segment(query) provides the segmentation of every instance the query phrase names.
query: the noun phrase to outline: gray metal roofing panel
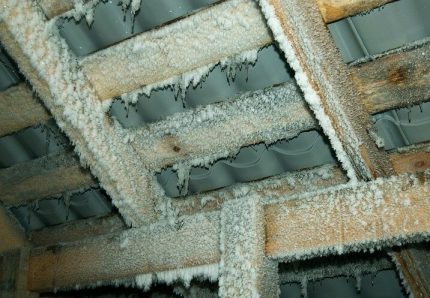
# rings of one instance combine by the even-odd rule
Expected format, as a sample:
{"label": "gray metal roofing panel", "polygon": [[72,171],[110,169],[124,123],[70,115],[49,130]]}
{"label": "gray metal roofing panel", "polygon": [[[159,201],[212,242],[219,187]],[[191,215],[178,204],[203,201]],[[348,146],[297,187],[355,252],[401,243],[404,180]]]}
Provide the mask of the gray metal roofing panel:
{"label": "gray metal roofing panel", "polygon": [[362,58],[383,53],[389,50],[398,48],[430,36],[430,1],[426,0],[399,0],[391,3],[367,13],[351,17],[329,24],[328,27],[346,63]]}
{"label": "gray metal roofing panel", "polygon": [[391,150],[397,148],[428,141],[430,141],[430,101],[422,104],[413,106],[408,108],[395,109],[382,113],[377,114],[373,116],[375,130],[378,135],[384,141],[384,150]]}
{"label": "gray metal roofing panel", "polygon": [[178,188],[178,177],[175,171],[170,167],[157,174],[157,179],[169,197],[178,197],[182,195],[199,193],[224,187],[241,182],[248,182],[265,178],[280,174],[286,172],[315,167],[320,165],[337,163],[328,143],[319,131],[302,132],[298,137],[290,140],[282,140],[270,145],[258,144],[241,148],[239,152],[234,158],[226,159],[222,159],[207,167],[193,167],[190,172],[188,187],[188,193],[183,189]]}
{"label": "gray metal roofing panel", "polygon": [[12,61],[1,46],[0,44],[0,92],[16,84],[21,81],[20,75]]}
{"label": "gray metal roofing panel", "polygon": [[90,189],[85,191],[72,194],[68,197],[55,198],[51,198],[40,200],[33,204],[10,208],[11,211],[15,216],[26,231],[31,231],[40,229],[49,226],[56,225],[80,219],[99,216],[103,216],[109,214],[113,211],[113,207],[109,198],[101,189]]}

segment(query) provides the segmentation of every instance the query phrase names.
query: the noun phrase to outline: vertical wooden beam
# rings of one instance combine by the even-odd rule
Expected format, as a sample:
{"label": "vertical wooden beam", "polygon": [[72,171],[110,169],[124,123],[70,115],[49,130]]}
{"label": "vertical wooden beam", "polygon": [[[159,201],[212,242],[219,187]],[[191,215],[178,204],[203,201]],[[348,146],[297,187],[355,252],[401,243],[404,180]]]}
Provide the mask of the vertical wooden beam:
{"label": "vertical wooden beam", "polygon": [[16,249],[4,253],[0,258],[0,297],[5,298],[35,298],[40,296],[36,293],[31,292],[27,290],[28,265],[29,249]]}
{"label": "vertical wooden beam", "polygon": [[263,207],[256,196],[250,197],[227,202],[223,207],[221,215],[221,255],[219,285],[219,297],[279,297],[279,285],[278,266],[277,261],[269,260],[265,255],[265,233],[264,228],[265,224],[264,211]]}
{"label": "vertical wooden beam", "polygon": [[322,128],[329,138],[338,158],[351,177],[356,173],[362,178],[369,179],[381,176],[387,176],[393,173],[387,155],[377,148],[367,131],[371,126],[370,118],[357,98],[357,92],[351,81],[350,72],[340,55],[321,17],[315,0],[260,0],[261,7],[276,40],[285,54],[288,62],[294,70],[296,80],[304,92],[304,96],[319,121]]}

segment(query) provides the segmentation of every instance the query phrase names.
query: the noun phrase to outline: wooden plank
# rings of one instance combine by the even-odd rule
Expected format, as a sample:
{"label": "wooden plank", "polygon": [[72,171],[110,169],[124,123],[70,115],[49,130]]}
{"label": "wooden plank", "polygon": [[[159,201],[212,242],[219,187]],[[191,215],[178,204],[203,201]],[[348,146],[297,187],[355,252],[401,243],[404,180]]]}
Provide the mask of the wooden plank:
{"label": "wooden plank", "polygon": [[350,251],[360,251],[370,247],[387,247],[407,242],[428,239],[430,232],[430,174],[429,172],[414,175],[410,174],[353,185],[346,185],[320,194],[316,193],[300,198],[288,200],[282,203],[271,204],[266,207],[266,253],[273,258],[289,260],[310,258],[317,255],[340,254]]}
{"label": "wooden plank", "polygon": [[149,169],[157,171],[169,165],[183,163],[190,166],[194,163],[200,165],[203,158],[207,162],[231,155],[238,151],[241,147],[261,142],[268,144],[275,142],[280,139],[287,139],[297,136],[300,132],[316,128],[317,124],[302,98],[301,93],[293,83],[286,83],[282,85],[244,94],[228,102],[223,102],[187,112],[173,115],[167,120],[155,123],[146,128],[132,131],[136,149]]}
{"label": "wooden plank", "polygon": [[183,268],[195,267],[219,262],[219,213],[215,212],[197,216],[180,218],[177,226],[172,225],[167,222],[156,223],[148,227],[128,230],[124,232],[91,239],[87,241],[71,243],[67,245],[33,250],[29,265],[29,289],[36,291],[42,291],[65,287],[75,284],[88,285],[100,282],[118,279],[133,279],[137,275],[166,271],[172,271]]}
{"label": "wooden plank", "polygon": [[34,246],[44,246],[57,245],[61,243],[76,241],[125,230],[126,226],[122,220],[118,215],[111,215],[101,218],[90,218],[55,226],[45,228],[41,230],[30,232],[29,239]]}
{"label": "wooden plank", "polygon": [[271,42],[271,37],[256,3],[250,0],[231,1],[229,0],[202,10],[188,17],[158,29],[146,32],[101,51],[97,52],[82,60],[81,65],[94,88],[101,99],[108,99],[153,83],[160,82],[193,70],[218,62],[223,58],[261,47]]}
{"label": "wooden plank", "polygon": [[24,128],[47,121],[51,117],[43,106],[33,95],[28,85],[21,83],[12,87],[11,87],[4,91],[0,92],[0,137],[4,135],[12,133]]}
{"label": "wooden plank", "polygon": [[356,95],[357,91],[351,81],[349,69],[343,62],[330,34],[322,19],[314,0],[260,0],[261,7],[275,38],[286,57],[288,62],[294,70],[297,83],[304,92],[304,97],[315,114],[323,130],[328,136],[336,154],[351,179],[356,179],[355,175],[367,179],[379,176],[387,176],[393,173],[386,154],[378,149],[366,130],[371,124],[367,113],[359,102],[352,100]]}
{"label": "wooden plank", "polygon": [[327,23],[333,22],[337,20],[361,13],[363,13],[393,1],[394,0],[317,0],[318,5],[324,20]]}
{"label": "wooden plank", "polygon": [[394,251],[391,253],[393,261],[396,265],[401,277],[406,284],[406,288],[407,292],[417,298],[421,298],[430,297],[430,270],[428,265],[430,260],[430,252],[428,242],[417,246],[404,247],[403,249]]}
{"label": "wooden plank", "polygon": [[[266,242],[266,255],[277,260],[294,260],[345,252],[392,246],[407,242],[427,239],[430,234],[430,175],[428,174],[404,175],[355,185],[348,184],[312,193],[306,197],[295,196],[278,199],[259,198],[265,202]],[[164,222],[116,233],[48,248],[40,248],[33,250],[30,260],[29,288],[35,291],[47,291],[56,288],[69,287],[77,284],[86,285],[101,281],[109,281],[127,278],[133,279],[136,275],[168,271],[175,277],[181,277],[171,270],[218,263],[220,259],[220,213],[216,211],[177,218],[175,225]],[[250,193],[236,202],[246,200],[259,194]]]}
{"label": "wooden plank", "polygon": [[[74,4],[73,0],[38,0],[37,2],[38,4],[42,9],[47,18],[50,19],[56,16],[64,13],[74,8]],[[83,2],[88,2],[88,0],[84,0]]]}
{"label": "wooden plank", "polygon": [[351,67],[351,71],[352,79],[359,95],[359,98],[369,113],[376,113],[396,108],[405,107],[430,99],[430,44],[405,52],[401,52],[385,56],[370,62]]}
{"label": "wooden plank", "polygon": [[423,147],[425,150],[415,150],[403,152],[397,152],[390,154],[390,161],[392,162],[395,172],[399,174],[404,173],[410,173],[421,172],[426,170],[430,168],[430,153],[429,148],[430,150],[429,144]]}
{"label": "wooden plank", "polygon": [[26,246],[30,244],[28,241],[24,231],[20,226],[11,213],[1,204],[0,205],[0,255],[5,252],[11,250],[20,248]]}
{"label": "wooden plank", "polygon": [[56,195],[60,195],[64,192],[69,191],[96,186],[97,184],[89,172],[83,169],[75,156],[71,153],[60,153],[58,154],[50,155],[36,159],[31,161],[18,164],[0,171],[0,191],[1,201],[5,204],[11,206],[16,206],[28,203],[32,201]]}

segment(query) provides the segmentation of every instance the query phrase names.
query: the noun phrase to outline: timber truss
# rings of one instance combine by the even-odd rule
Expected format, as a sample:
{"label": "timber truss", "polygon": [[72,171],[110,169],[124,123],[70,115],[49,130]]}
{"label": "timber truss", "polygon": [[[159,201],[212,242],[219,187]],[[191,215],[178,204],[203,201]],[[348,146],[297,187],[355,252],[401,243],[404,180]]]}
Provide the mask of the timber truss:
{"label": "timber truss", "polygon": [[[0,171],[0,196],[3,206],[15,206],[69,190],[100,184],[106,190],[125,221],[126,225],[116,216],[88,220],[44,229],[31,234],[30,241],[8,216],[5,208],[1,209],[0,269],[15,267],[8,276],[0,274],[0,284],[12,280],[14,286],[0,291],[12,297],[25,297],[55,290],[115,283],[131,283],[147,288],[153,283],[201,277],[219,282],[219,297],[277,297],[280,279],[295,280],[278,274],[278,264],[348,252],[390,248],[429,239],[430,227],[430,155],[426,144],[394,153],[379,150],[367,131],[371,125],[370,114],[421,102],[430,97],[429,67],[430,47],[425,44],[418,48],[390,54],[360,65],[348,66],[342,60],[327,29],[327,23],[383,5],[388,0],[225,0],[165,26],[143,33],[81,59],[76,58],[55,29],[55,19],[73,8],[72,1],[0,0],[0,40],[32,87],[23,83],[0,93],[0,134],[5,135],[46,120],[52,117],[73,143],[80,160],[64,152]],[[223,59],[265,46],[273,42],[277,43],[295,74],[297,86],[287,83],[253,94],[222,106],[224,119],[190,120],[182,125],[166,120],[159,124],[129,131],[117,126],[105,113],[112,98],[217,63]],[[247,184],[245,191],[240,184],[210,193],[212,200],[203,202],[203,195],[196,194],[177,201],[166,197],[154,175],[167,166],[189,169],[203,160],[213,161],[230,155],[247,145],[293,137],[318,125],[327,136],[342,168],[330,167],[328,177],[318,176],[319,168],[306,170]],[[419,278],[412,251],[399,249],[392,255],[415,297],[428,297],[428,282]],[[268,92],[289,103],[289,112],[274,105],[254,110],[251,105],[260,106]],[[202,109],[194,112],[192,119],[203,119],[206,111]],[[33,99],[31,88],[39,96],[47,110]],[[212,36],[211,43],[197,44],[189,40],[205,41],[204,36]],[[218,24],[220,19],[230,22],[228,29]],[[294,187],[288,182],[296,179]],[[303,96],[305,101],[294,99]]]}

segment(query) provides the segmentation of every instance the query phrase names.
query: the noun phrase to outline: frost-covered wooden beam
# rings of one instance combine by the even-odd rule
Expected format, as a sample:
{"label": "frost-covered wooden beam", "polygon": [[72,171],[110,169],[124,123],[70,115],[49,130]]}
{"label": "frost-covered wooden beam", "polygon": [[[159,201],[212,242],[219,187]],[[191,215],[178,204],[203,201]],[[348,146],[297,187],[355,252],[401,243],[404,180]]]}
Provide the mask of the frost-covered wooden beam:
{"label": "frost-covered wooden beam", "polygon": [[207,164],[221,158],[236,154],[241,147],[261,142],[269,144],[281,139],[287,139],[297,136],[300,132],[316,128],[317,124],[302,98],[301,93],[293,83],[286,83],[282,85],[244,94],[234,100],[207,106],[199,109],[173,115],[167,119],[135,132],[133,138],[136,142],[137,150],[150,169],[157,171],[166,166],[181,163],[187,166]]}
{"label": "frost-covered wooden beam", "polygon": [[18,64],[20,71],[24,74],[55,119],[57,124],[69,137],[79,155],[81,161],[90,167],[93,174],[99,179],[101,187],[105,189],[128,223],[136,226],[149,221],[157,219],[155,208],[154,196],[149,181],[151,176],[140,162],[140,158],[128,143],[128,136],[111,122],[106,113],[106,106],[99,101],[95,91],[81,70],[74,55],[70,53],[67,45],[61,37],[52,23],[47,22],[45,17],[35,2],[28,0],[17,1],[9,0],[3,0],[0,12],[0,39],[2,44]]}
{"label": "frost-covered wooden beam", "polygon": [[221,254],[219,284],[219,296],[223,298],[236,297],[279,297],[279,286],[278,263],[266,257],[265,252],[265,227],[264,208],[258,196],[251,195],[242,200],[230,201],[224,204],[221,213],[221,225],[220,248]]}
{"label": "frost-covered wooden beam", "polygon": [[21,83],[11,87],[4,91],[0,92],[0,136],[6,135],[27,127],[44,122],[50,118],[50,117],[43,105],[34,97],[30,88],[25,83]]}
{"label": "frost-covered wooden beam", "polygon": [[[74,1],[72,0],[38,0],[37,2],[38,4],[42,9],[47,18],[50,19],[56,16],[66,12],[74,8]],[[82,2],[84,3],[90,1],[88,0],[83,0]]]}
{"label": "frost-covered wooden beam", "polygon": [[67,191],[69,191],[96,186],[97,184],[89,172],[82,168],[77,158],[71,153],[60,153],[58,154],[50,155],[26,162],[18,164],[8,168],[0,170],[0,200],[5,204],[11,206],[15,206],[32,202],[32,201],[62,194]]}
{"label": "frost-covered wooden beam", "polygon": [[296,81],[303,91],[305,99],[316,116],[322,129],[329,138],[332,146],[339,160],[347,171],[350,178],[354,180],[359,176],[368,179],[372,177],[385,176],[392,173],[386,154],[378,150],[366,129],[371,125],[368,115],[361,104],[354,100],[357,92],[351,81],[350,74],[339,53],[320,15],[319,9],[314,0],[260,0],[260,5],[276,40],[284,53],[289,64],[295,72]]}
{"label": "frost-covered wooden beam", "polygon": [[119,215],[110,215],[100,218],[91,218],[49,227],[47,227],[41,230],[33,231],[29,234],[29,239],[34,246],[45,246],[56,245],[60,243],[71,242],[108,234],[125,230],[126,227]]}
{"label": "frost-covered wooden beam", "polygon": [[430,272],[428,266],[430,259],[430,246],[427,242],[416,246],[405,247],[401,250],[396,250],[391,253],[392,258],[399,272],[399,274],[405,286],[406,290],[410,295],[412,297],[420,297],[418,298],[430,297]]}
{"label": "frost-covered wooden beam", "polygon": [[211,276],[216,279],[218,275],[219,249],[219,213],[215,212],[189,217],[180,218],[176,224],[166,222],[156,223],[150,226],[137,229],[131,229],[124,232],[58,246],[54,250],[47,248],[41,248],[33,250],[29,264],[29,290],[41,292],[79,284],[83,286],[94,284],[98,282],[112,282],[116,280],[135,281],[141,285],[150,285],[152,280],[152,274],[156,274],[159,282],[168,282],[178,278],[189,279],[193,276]]}
{"label": "frost-covered wooden beam", "polygon": [[361,13],[363,13],[393,1],[394,0],[316,0],[322,15],[325,22],[328,23],[344,18]]}
{"label": "frost-covered wooden beam", "polygon": [[390,109],[409,106],[430,99],[430,42],[425,45],[409,51],[396,53],[356,66],[351,67],[352,79],[358,91],[359,98],[369,113],[375,113]]}
{"label": "frost-covered wooden beam", "polygon": [[346,252],[385,247],[429,239],[430,229],[430,172],[416,174],[407,174],[386,179],[378,179],[371,182],[354,184],[341,186],[325,192],[305,195],[301,198],[287,200],[282,203],[271,204],[266,207],[266,253],[273,258],[290,260],[310,258],[316,256],[332,254],[342,254]]}
{"label": "frost-covered wooden beam", "polygon": [[27,240],[24,230],[20,228],[19,224],[14,218],[12,214],[0,203],[0,233],[1,237],[0,244],[0,256],[4,252],[9,250],[16,249],[26,246],[30,244]]}
{"label": "frost-covered wooden beam", "polygon": [[228,0],[198,12],[186,18],[158,29],[144,33],[89,56],[81,61],[81,65],[100,98],[101,99],[108,99],[153,83],[160,82],[193,70],[217,63],[223,58],[261,47],[271,42],[271,36],[255,1],[249,0]]}

